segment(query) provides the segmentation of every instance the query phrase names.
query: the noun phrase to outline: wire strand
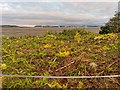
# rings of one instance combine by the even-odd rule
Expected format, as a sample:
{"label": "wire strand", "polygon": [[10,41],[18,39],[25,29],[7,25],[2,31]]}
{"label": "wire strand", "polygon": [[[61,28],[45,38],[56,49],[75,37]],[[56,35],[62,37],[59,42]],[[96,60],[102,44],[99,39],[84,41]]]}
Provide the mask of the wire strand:
{"label": "wire strand", "polygon": [[99,76],[34,76],[20,75],[9,75],[1,74],[0,76],[3,77],[16,77],[29,78],[111,78],[111,77],[115,78],[120,77],[120,75],[113,75]]}

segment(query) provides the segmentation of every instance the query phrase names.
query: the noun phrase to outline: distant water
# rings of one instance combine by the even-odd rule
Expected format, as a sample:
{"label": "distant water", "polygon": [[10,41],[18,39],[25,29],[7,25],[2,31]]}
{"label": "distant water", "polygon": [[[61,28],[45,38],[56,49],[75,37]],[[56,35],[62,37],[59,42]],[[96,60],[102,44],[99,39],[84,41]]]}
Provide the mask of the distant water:
{"label": "distant water", "polygon": [[[0,33],[1,34],[5,35],[9,37],[13,36],[17,37],[15,36],[22,36],[27,35],[34,36],[38,35],[36,36],[42,36],[43,35],[48,31],[55,33],[55,32],[58,33],[63,31],[64,30],[69,30],[76,29],[76,27],[67,27],[63,28],[2,28],[1,32]],[[89,32],[99,33],[100,28],[98,27],[86,27],[85,30]]]}
{"label": "distant water", "polygon": [[85,27],[85,30],[90,32],[99,33],[100,29],[100,27]]}

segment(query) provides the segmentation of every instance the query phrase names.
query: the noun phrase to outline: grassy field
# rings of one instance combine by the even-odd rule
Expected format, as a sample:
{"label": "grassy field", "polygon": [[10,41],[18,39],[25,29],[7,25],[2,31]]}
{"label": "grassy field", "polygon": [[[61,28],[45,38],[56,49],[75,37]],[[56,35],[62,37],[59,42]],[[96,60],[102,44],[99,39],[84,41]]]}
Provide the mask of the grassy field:
{"label": "grassy field", "polygon": [[[64,31],[57,33],[52,33],[48,32],[42,36],[30,36],[16,37],[12,37],[4,36],[2,38],[2,63],[1,65],[3,74],[19,75],[38,76],[91,76],[96,75],[94,76],[109,75],[115,75],[119,74],[119,66],[118,64],[120,59],[118,56],[118,42],[119,44],[118,35],[116,34],[106,34],[102,35],[77,29],[73,29],[75,30],[70,30]],[[30,78],[8,77],[3,77],[2,80],[4,89],[5,88],[37,88],[119,88],[120,86],[120,82],[119,84],[118,78],[109,78],[87,79],[57,79],[35,78]],[[28,31],[32,34],[33,33],[28,30],[26,29],[28,33]],[[35,34],[38,35],[37,31],[36,29]],[[3,33],[5,33],[4,30]]]}

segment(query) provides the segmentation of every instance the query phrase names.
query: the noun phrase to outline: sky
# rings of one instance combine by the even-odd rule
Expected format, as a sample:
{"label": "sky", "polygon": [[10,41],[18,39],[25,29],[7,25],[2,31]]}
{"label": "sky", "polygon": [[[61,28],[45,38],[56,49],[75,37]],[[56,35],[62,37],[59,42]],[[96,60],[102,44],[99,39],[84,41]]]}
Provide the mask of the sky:
{"label": "sky", "polygon": [[0,2],[118,2],[120,0],[0,0]]}
{"label": "sky", "polygon": [[[0,2],[0,9],[2,9],[2,14],[1,12],[2,20],[2,24],[19,25],[56,25],[102,25],[108,21],[108,20],[114,16],[116,10],[117,12],[118,10],[118,4],[117,0],[113,0],[113,2],[105,2],[81,2],[73,2],[72,1],[70,2],[51,2],[48,0],[46,0],[50,2],[32,2],[33,1],[31,0],[31,2]],[[10,1],[8,0],[3,0],[6,1]],[[54,1],[56,0],[52,0]],[[112,0],[108,0],[110,1]]]}

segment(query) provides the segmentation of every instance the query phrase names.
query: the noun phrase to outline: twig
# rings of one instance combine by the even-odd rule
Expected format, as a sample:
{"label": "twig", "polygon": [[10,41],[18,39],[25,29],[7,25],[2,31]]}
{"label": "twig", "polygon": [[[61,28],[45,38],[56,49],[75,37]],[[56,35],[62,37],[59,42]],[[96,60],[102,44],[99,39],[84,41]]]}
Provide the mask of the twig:
{"label": "twig", "polygon": [[117,62],[119,60],[117,60],[113,62],[106,68],[110,68],[113,64]]}
{"label": "twig", "polygon": [[57,59],[58,58],[54,58],[53,62],[55,62]]}
{"label": "twig", "polygon": [[[109,66],[105,68],[109,68],[119,60],[117,60],[115,61],[110,64],[109,65]],[[104,70],[98,74],[99,75],[105,72],[104,71]]]}
{"label": "twig", "polygon": [[91,76],[90,75],[85,67],[85,75]]}
{"label": "twig", "polygon": [[72,62],[64,66],[57,69],[56,71],[58,71],[67,67],[74,63],[75,61]]}
{"label": "twig", "polygon": [[112,78],[110,78],[112,81],[120,86],[120,83],[116,81]]}
{"label": "twig", "polygon": [[89,77],[90,75],[86,69],[86,73],[88,74]]}

